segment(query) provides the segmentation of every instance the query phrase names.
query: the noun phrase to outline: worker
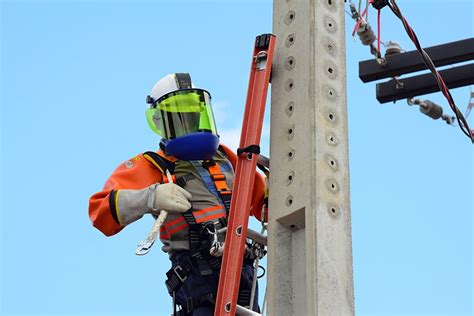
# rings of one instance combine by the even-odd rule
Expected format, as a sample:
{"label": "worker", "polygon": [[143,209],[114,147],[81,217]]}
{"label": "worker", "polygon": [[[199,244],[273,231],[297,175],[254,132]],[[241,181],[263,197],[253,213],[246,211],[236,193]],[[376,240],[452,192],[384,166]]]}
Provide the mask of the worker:
{"label": "worker", "polygon": [[[159,150],[142,153],[122,163],[106,182],[104,188],[90,198],[89,215],[94,226],[107,236],[114,235],[146,214],[152,214],[156,219],[162,209],[169,213],[160,230],[160,239],[163,245],[162,250],[168,254],[171,261],[171,268],[166,274],[166,284],[168,291],[173,298],[175,315],[213,315],[217,291],[222,254],[216,249],[225,238],[217,231],[226,226],[230,203],[234,174],[234,169],[237,157],[229,148],[219,142],[211,104],[211,96],[206,90],[198,89],[193,86],[190,75],[186,73],[174,73],[166,76],[156,83],[147,99],[146,117],[151,129],[162,137]],[[243,262],[238,305],[249,306],[253,274],[253,259],[251,253]],[[261,220],[265,186],[265,180],[256,172],[250,213]],[[173,182],[167,182],[166,172],[171,172]],[[257,296],[251,309],[258,311]]]}

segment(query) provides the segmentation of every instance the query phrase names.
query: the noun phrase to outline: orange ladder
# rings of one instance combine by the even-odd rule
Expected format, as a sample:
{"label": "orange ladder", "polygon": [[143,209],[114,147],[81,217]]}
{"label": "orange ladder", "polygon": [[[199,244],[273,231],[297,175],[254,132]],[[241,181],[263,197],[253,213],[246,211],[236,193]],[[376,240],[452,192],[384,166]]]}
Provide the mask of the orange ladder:
{"label": "orange ladder", "polygon": [[271,34],[263,34],[256,37],[252,59],[250,76],[243,122],[235,174],[231,204],[228,221],[226,237],[214,316],[222,316],[235,315],[240,282],[242,265],[250,211],[250,206],[255,175],[265,108],[268,86],[270,79],[275,42],[275,36]]}

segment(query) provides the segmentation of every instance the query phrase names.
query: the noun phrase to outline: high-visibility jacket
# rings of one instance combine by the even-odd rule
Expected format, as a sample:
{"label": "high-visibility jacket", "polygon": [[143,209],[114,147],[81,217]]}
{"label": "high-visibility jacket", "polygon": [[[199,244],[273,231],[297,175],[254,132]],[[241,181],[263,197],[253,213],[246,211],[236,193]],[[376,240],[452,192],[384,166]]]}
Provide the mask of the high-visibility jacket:
{"label": "high-visibility jacket", "polygon": [[[142,190],[154,184],[167,182],[166,177],[157,165],[145,154],[140,154],[135,157],[123,163],[117,168],[106,182],[102,191],[96,193],[90,198],[89,209],[89,216],[94,226],[107,236],[111,236],[121,231],[125,226],[120,223],[120,202],[117,198],[120,194],[120,190]],[[207,184],[190,162],[178,160],[165,156],[162,151],[157,151],[158,155],[174,162],[175,170],[173,177],[175,179],[192,172],[194,180],[183,186],[194,196],[191,200],[193,213],[197,222],[204,222],[226,217],[226,212],[219,198],[210,191]],[[187,224],[182,215],[178,213],[170,212],[160,232],[160,238],[164,245],[163,250],[169,252],[176,250],[189,250],[189,245],[187,239]],[[232,189],[233,179],[233,171],[238,157],[228,147],[221,145],[220,150],[213,158],[221,167],[221,171],[225,176],[227,186]],[[253,190],[253,195],[251,205],[251,214],[260,220],[265,193],[265,180],[261,174],[256,173]]]}

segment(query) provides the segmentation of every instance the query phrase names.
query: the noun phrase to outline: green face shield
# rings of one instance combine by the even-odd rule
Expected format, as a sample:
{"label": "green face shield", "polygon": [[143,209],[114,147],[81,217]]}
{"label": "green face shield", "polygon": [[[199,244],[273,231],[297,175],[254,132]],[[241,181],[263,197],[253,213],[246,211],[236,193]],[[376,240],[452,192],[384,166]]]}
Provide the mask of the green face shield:
{"label": "green face shield", "polygon": [[168,93],[153,103],[146,111],[147,120],[151,129],[165,139],[170,139],[197,132],[207,132],[217,135],[217,131],[210,101],[211,99],[210,95],[207,91],[199,89],[188,89],[184,90],[180,90]]}

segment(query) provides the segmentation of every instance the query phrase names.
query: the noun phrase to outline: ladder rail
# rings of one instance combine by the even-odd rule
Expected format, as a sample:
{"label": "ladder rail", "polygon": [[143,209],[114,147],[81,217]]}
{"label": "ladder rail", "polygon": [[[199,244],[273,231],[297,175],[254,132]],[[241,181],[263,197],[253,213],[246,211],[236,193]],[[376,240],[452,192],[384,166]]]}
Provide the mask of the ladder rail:
{"label": "ladder rail", "polygon": [[[233,191],[224,251],[214,315],[219,316],[235,315],[238,295],[245,243],[250,212],[250,206],[255,175],[258,155],[254,154],[250,156],[244,153],[238,156]],[[254,50],[252,58],[250,76],[240,142],[240,149],[253,145],[259,145],[262,130],[265,107],[275,44],[275,36],[271,34],[263,34],[256,37]]]}

